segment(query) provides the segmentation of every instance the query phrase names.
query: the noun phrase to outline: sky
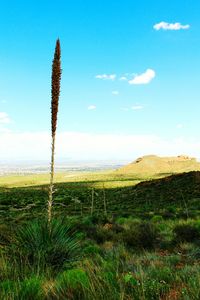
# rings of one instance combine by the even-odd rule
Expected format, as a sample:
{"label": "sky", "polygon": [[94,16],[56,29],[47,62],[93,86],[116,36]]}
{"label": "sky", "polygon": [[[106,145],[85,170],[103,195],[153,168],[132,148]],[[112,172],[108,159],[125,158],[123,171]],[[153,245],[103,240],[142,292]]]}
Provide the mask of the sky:
{"label": "sky", "polygon": [[87,0],[53,0],[15,1],[0,1],[0,127],[0,161],[50,159],[50,114],[51,92],[51,68],[56,39],[60,38],[62,54],[62,76],[57,129],[56,152],[57,159],[76,160],[133,160],[140,156],[149,154],[164,155],[175,155],[184,154],[200,158],[200,73],[200,0],[151,1],[147,0],[103,0],[99,1]]}

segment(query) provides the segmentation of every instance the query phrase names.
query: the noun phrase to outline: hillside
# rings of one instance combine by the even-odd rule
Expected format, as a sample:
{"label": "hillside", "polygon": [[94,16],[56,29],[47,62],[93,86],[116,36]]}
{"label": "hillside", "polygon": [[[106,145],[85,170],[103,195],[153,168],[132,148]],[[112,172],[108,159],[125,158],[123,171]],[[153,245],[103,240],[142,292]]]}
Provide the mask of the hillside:
{"label": "hillside", "polygon": [[[176,208],[179,215],[183,213],[191,213],[194,211],[197,216],[200,212],[200,171],[192,171],[194,172],[182,173],[148,181],[144,181],[131,186],[122,186],[111,188],[106,188],[104,191],[102,178],[92,181],[81,181],[56,183],[56,192],[54,198],[54,212],[64,216],[69,215],[86,215],[90,214],[92,194],[93,187],[95,189],[94,200],[95,212],[102,214],[103,208],[103,200],[105,196],[107,204],[107,209],[109,214],[118,215],[148,216],[153,211],[159,214],[170,211],[171,207]],[[48,187],[45,185],[32,186],[8,188],[0,187],[0,210],[1,214],[0,223],[5,223],[5,221],[37,217],[45,212],[46,206],[46,202],[48,198]]]}
{"label": "hillside", "polygon": [[194,171],[200,171],[200,163],[198,162],[197,162],[196,158],[193,158],[186,156],[181,155],[176,157],[161,157],[154,155],[148,155],[137,159],[133,162],[117,170],[116,169],[116,173],[123,174],[139,174],[142,176],[144,175],[149,176],[157,174],[158,175],[171,174],[187,172]]}
{"label": "hillside", "polygon": [[200,208],[200,171],[191,171],[193,172],[184,173],[168,176],[164,178],[156,179],[148,181],[144,181],[132,187],[128,187],[122,190],[118,189],[116,192],[115,197],[119,207],[122,206],[125,211],[134,211],[135,209],[142,212],[146,211],[147,212],[151,210],[160,212],[164,210],[167,212],[168,208],[175,207],[181,212],[189,210],[190,212],[195,210],[197,215],[199,214]]}

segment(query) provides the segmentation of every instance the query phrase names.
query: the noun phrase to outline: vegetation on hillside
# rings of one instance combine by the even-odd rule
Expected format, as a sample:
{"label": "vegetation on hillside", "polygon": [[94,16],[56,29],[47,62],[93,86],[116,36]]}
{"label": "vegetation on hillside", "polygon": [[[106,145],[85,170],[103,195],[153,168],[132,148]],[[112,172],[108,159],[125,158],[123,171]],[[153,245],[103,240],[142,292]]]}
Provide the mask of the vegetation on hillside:
{"label": "vegetation on hillside", "polygon": [[[111,215],[130,216],[134,215],[144,218],[148,218],[153,213],[166,217],[174,218],[178,217],[189,218],[187,217],[199,216],[200,208],[200,172],[190,172],[152,180],[139,183],[139,177],[134,182],[139,184],[133,185],[134,181],[133,177],[126,178],[122,177],[118,188],[116,185],[120,180],[119,176],[115,182],[112,176],[109,183],[107,174],[104,179],[103,175],[90,177],[86,180],[85,176],[79,181],[72,181],[72,178],[65,178],[66,182],[55,184],[54,205],[54,215],[80,215],[87,216],[91,211],[92,194],[94,190],[94,212],[98,214],[102,214],[104,210],[104,197],[106,200],[107,212]],[[48,185],[39,185],[19,187],[4,187],[3,184],[0,188],[0,200],[1,222],[21,220],[44,214],[46,209],[45,204],[48,197]],[[127,182],[133,184],[126,186]]]}
{"label": "vegetation on hillside", "polygon": [[[0,293],[0,299],[86,299],[112,299],[199,299],[200,250],[200,225],[199,221],[200,205],[199,172],[192,172],[159,179],[144,181],[134,186],[114,187],[103,188],[101,173],[94,181],[95,175],[87,181],[74,181],[68,178],[68,182],[55,184],[54,217],[52,221],[52,230],[48,232],[48,225],[44,218],[46,210],[45,201],[48,197],[48,185],[39,185],[8,188],[1,186],[0,191],[0,207],[1,211],[0,228],[0,272],[1,276]],[[91,207],[92,187],[94,191],[94,212],[91,217]],[[104,207],[104,195],[107,203],[107,216],[103,215]],[[122,176],[122,184],[127,182]]]}

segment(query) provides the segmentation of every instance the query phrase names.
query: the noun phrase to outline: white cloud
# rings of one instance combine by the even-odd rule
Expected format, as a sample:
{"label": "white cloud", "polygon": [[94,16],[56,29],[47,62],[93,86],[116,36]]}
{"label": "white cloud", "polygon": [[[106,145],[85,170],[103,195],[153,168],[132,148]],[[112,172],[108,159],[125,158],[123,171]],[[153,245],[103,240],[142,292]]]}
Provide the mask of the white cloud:
{"label": "white cloud", "polygon": [[[137,135],[131,134],[127,135],[117,134],[97,134],[78,132],[62,132],[57,134],[56,143],[56,158],[65,157],[66,159],[81,160],[90,160],[97,159],[101,160],[110,159],[121,159],[132,160],[143,155],[151,154],[164,155],[164,156],[184,154],[192,156],[199,157],[200,142],[200,138],[185,138],[167,139],[154,135]],[[50,150],[51,140],[49,132],[7,132],[1,133],[0,131],[0,139],[1,143],[0,152],[0,161],[8,159],[9,161],[16,159],[43,160],[50,159]]]}
{"label": "white cloud", "polygon": [[109,74],[111,75],[107,74],[103,74],[101,75],[97,75],[94,77],[98,79],[109,80],[115,80],[116,78],[116,74]]}
{"label": "white cloud", "polygon": [[125,76],[122,76],[118,79],[121,81],[125,81],[129,79]]}
{"label": "white cloud", "polygon": [[5,127],[1,127],[0,125],[0,134],[3,133],[8,133],[13,132],[11,130]]}
{"label": "white cloud", "polygon": [[143,109],[143,106],[141,105],[136,105],[132,106],[132,109],[135,110],[139,110]]}
{"label": "white cloud", "polygon": [[96,108],[96,106],[94,105],[90,105],[89,107],[88,105],[88,110],[95,110]]}
{"label": "white cloud", "polygon": [[130,85],[131,84],[137,85],[142,84],[146,84],[150,83],[153,78],[154,78],[156,74],[154,70],[150,69],[147,69],[145,72],[139,75],[135,75],[134,78],[128,81]]}
{"label": "white cloud", "polygon": [[8,115],[8,114],[4,112],[0,112],[0,124],[8,124],[12,121],[11,120]]}
{"label": "white cloud", "polygon": [[112,91],[112,94],[116,96],[119,95],[119,91]]}
{"label": "white cloud", "polygon": [[188,25],[182,25],[182,24],[178,22],[174,23],[170,23],[164,22],[163,21],[161,22],[156,24],[152,27],[156,30],[161,30],[159,29],[168,30],[181,30],[181,29],[185,30],[190,28],[190,25],[186,24]]}

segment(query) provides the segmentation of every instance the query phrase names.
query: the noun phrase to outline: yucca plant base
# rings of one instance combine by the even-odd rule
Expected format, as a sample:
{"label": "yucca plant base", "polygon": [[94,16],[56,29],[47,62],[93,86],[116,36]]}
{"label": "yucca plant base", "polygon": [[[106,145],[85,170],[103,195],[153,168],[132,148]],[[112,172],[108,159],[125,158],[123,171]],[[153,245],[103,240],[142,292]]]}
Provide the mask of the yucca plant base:
{"label": "yucca plant base", "polygon": [[24,227],[20,227],[17,231],[15,237],[15,241],[13,246],[13,250],[18,259],[23,262],[24,261],[31,269],[35,270],[39,268],[41,271],[45,271],[46,269],[50,268],[54,270],[60,270],[64,267],[70,267],[74,260],[78,259],[79,254],[80,250],[80,243],[76,237],[76,233],[71,230],[70,226],[68,226],[61,220],[51,219],[51,230],[49,230],[49,224],[48,220],[41,221],[35,221],[28,224]]}

